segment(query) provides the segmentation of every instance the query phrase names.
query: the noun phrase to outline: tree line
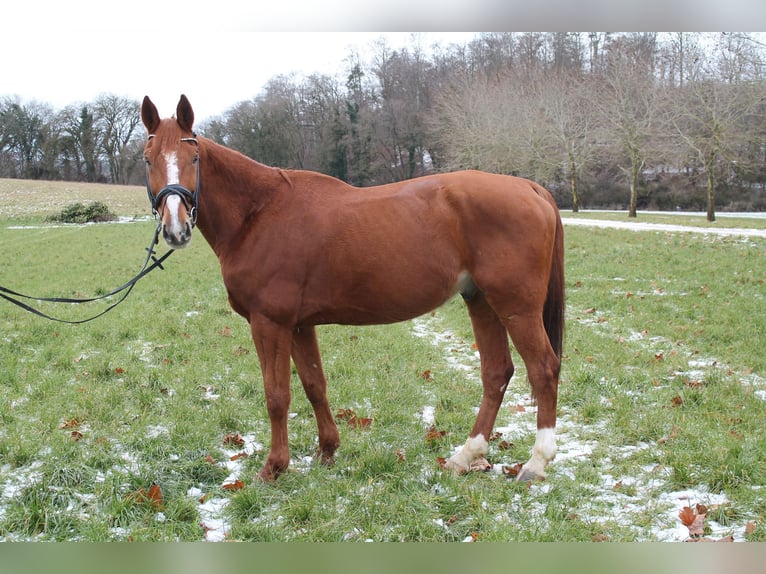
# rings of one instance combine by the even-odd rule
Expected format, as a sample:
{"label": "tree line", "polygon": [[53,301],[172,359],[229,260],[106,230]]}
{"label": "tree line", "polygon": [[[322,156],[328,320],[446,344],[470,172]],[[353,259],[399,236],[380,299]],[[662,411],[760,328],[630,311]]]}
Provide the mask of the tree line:
{"label": "tree line", "polygon": [[[289,168],[318,170],[361,187],[457,169],[479,169],[528,177],[552,189],[561,208],[602,207],[625,209],[634,217],[639,209],[703,209],[713,221],[717,209],[766,210],[766,90],[764,60],[766,47],[755,35],[743,33],[656,33],[558,32],[550,33],[485,33],[464,44],[424,46],[416,34],[404,48],[394,50],[381,38],[364,55],[352,49],[345,59],[343,75],[274,76],[254,98],[236,103],[221,116],[203,120],[198,132],[267,164]],[[58,111],[41,102],[24,102],[9,96],[0,99],[0,177],[40,178],[142,184],[144,131],[139,128],[139,102],[105,93],[92,102],[73,104]]]}

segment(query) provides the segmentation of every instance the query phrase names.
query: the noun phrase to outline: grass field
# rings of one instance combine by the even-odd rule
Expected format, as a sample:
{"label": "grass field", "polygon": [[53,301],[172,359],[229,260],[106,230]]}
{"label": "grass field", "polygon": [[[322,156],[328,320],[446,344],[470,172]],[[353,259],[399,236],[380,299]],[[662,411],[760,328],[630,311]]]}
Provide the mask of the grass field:
{"label": "grass field", "polygon": [[[390,326],[359,328],[329,326],[319,329],[334,410],[350,410],[370,425],[340,424],[342,444],[334,468],[317,467],[310,461],[317,444],[312,411],[294,375],[290,427],[292,470],[271,486],[252,481],[267,453],[269,429],[258,367],[247,325],[229,309],[215,258],[201,237],[138,285],[129,299],[105,317],[79,327],[48,322],[0,301],[0,540],[51,540],[464,541],[682,541],[691,534],[678,515],[687,506],[710,539],[766,540],[766,438],[761,430],[766,419],[765,239],[566,227],[568,318],[560,397],[559,452],[546,481],[529,485],[513,483],[502,467],[526,460],[534,440],[534,410],[521,364],[509,387],[489,453],[492,471],[456,477],[441,470],[435,458],[448,456],[465,441],[481,397],[469,321],[459,297],[422,319]],[[0,285],[39,295],[90,295],[109,291],[136,272],[155,225],[150,221],[79,226],[43,225],[42,218],[71,202],[100,200],[124,217],[147,214],[144,189],[0,181]],[[47,306],[43,309],[74,320],[103,308],[95,303],[89,307]]]}

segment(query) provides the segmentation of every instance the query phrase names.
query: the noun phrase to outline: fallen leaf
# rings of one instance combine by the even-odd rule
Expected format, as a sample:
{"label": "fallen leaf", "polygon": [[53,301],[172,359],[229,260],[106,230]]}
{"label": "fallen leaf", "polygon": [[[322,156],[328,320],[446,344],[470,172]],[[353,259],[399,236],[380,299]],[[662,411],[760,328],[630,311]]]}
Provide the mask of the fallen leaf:
{"label": "fallen leaf", "polygon": [[336,414],[336,420],[347,420],[351,418],[356,416],[352,409],[339,409]]}
{"label": "fallen leaf", "polygon": [[753,521],[748,521],[745,527],[745,534],[747,535],[751,534],[755,531],[757,527],[757,523]]}
{"label": "fallen leaf", "polygon": [[497,446],[499,450],[509,450],[513,448],[515,444],[511,442],[506,440],[503,440],[499,442]]}
{"label": "fallen leaf", "polygon": [[71,432],[70,436],[73,442],[74,441],[79,441],[82,437],[83,439],[83,434],[76,430]]}
{"label": "fallen leaf", "polygon": [[224,437],[223,442],[224,445],[232,445],[240,447],[244,445],[244,440],[242,436],[238,433],[229,433]]}
{"label": "fallen leaf", "polygon": [[671,404],[675,407],[681,406],[683,403],[683,401],[682,397],[677,395],[671,399]]}
{"label": "fallen leaf", "polygon": [[669,436],[658,439],[658,444],[663,444],[670,440],[677,438],[679,434],[680,430],[679,426],[673,425],[671,432]]}
{"label": "fallen leaf", "polygon": [[396,454],[397,460],[400,462],[404,462],[405,460],[405,454],[403,450],[401,449],[397,449]]}
{"label": "fallen leaf", "polygon": [[118,374],[124,374],[125,372],[126,371],[122,368],[119,367],[115,369],[115,373]]}
{"label": "fallen leaf", "polygon": [[447,462],[446,458],[440,457],[436,457],[436,459],[435,459],[438,465],[442,468],[446,468],[446,462]]}
{"label": "fallen leaf", "polygon": [[428,443],[432,443],[437,441],[446,435],[446,431],[441,431],[437,430],[433,424],[427,432],[424,440]]}
{"label": "fallen leaf", "polygon": [[249,456],[246,451],[242,451],[230,457],[230,461],[235,461],[243,458],[247,458]]}
{"label": "fallen leaf", "polygon": [[148,492],[143,488],[138,489],[138,490],[127,497],[140,504],[148,503],[157,508],[161,508],[163,503],[162,493],[159,485],[154,484],[149,488]]}
{"label": "fallen leaf", "polygon": [[350,427],[355,428],[367,428],[371,426],[373,420],[372,418],[358,417],[352,409],[340,409],[336,414],[336,421],[345,420]]}
{"label": "fallen leaf", "polygon": [[357,417],[355,416],[347,421],[347,424],[353,428],[365,429],[370,427],[372,423],[373,419],[364,417]]}
{"label": "fallen leaf", "polygon": [[704,523],[708,509],[703,505],[697,505],[695,509],[685,506],[679,513],[679,518],[684,525],[688,528],[690,537],[697,538],[704,536]]}
{"label": "fallen leaf", "polygon": [[157,507],[161,507],[163,502],[161,487],[157,484],[153,484],[149,489],[148,493],[148,497],[152,504]]}
{"label": "fallen leaf", "polygon": [[243,481],[239,480],[235,480],[234,482],[230,483],[223,484],[222,488],[225,490],[236,491],[241,489],[245,486],[244,485]]}
{"label": "fallen leaf", "polygon": [[207,454],[204,458],[205,461],[211,464],[215,464],[216,463],[213,457],[209,454]]}
{"label": "fallen leaf", "polygon": [[71,418],[71,419],[64,421],[60,424],[58,428],[63,430],[65,429],[69,429],[77,427],[80,425],[80,421],[79,421],[75,418]]}
{"label": "fallen leaf", "polygon": [[692,525],[695,517],[695,513],[693,509],[685,505],[679,512],[679,518],[684,525],[688,527]]}
{"label": "fallen leaf", "polygon": [[610,539],[608,535],[606,534],[600,534],[593,536],[592,541],[595,542],[608,542]]}
{"label": "fallen leaf", "polygon": [[522,405],[515,405],[510,407],[511,411],[514,412],[518,413],[522,413],[526,412],[526,408]]}
{"label": "fallen leaf", "polygon": [[514,477],[518,476],[522,469],[523,465],[522,463],[518,463],[513,465],[502,465],[502,473],[507,476]]}
{"label": "fallen leaf", "polygon": [[231,327],[227,326],[226,327],[218,332],[219,335],[223,337],[231,337],[232,335]]}
{"label": "fallen leaf", "polygon": [[427,381],[433,380],[432,374],[431,370],[425,370],[420,374],[421,378],[422,378]]}

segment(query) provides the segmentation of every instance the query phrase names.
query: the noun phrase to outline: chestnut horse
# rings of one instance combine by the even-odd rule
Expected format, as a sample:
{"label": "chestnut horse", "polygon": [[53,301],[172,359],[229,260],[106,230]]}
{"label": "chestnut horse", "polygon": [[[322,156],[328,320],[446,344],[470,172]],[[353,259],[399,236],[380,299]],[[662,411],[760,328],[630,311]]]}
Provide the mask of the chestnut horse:
{"label": "chestnut horse", "polygon": [[193,132],[194,113],[188,99],[182,95],[173,118],[161,119],[151,99],[144,98],[140,114],[149,136],[144,150],[149,197],[167,243],[176,250],[189,244],[195,224],[217,255],[231,307],[249,322],[261,367],[271,431],[270,451],[259,476],[271,481],[289,467],[287,422],[290,399],[291,357],[317,419],[320,462],[330,465],[341,440],[328,402],[315,325],[332,323],[354,325],[382,324],[407,320],[431,311],[459,292],[465,298],[480,356],[483,395],[477,417],[466,443],[445,464],[456,472],[467,472],[472,462],[485,456],[496,417],[513,370],[508,335],[524,362],[537,405],[537,436],[531,457],[518,474],[520,481],[541,478],[556,452],[555,423],[564,316],[563,228],[556,204],[547,190],[525,179],[476,171],[431,175],[402,182],[361,189],[317,172],[270,168]]}

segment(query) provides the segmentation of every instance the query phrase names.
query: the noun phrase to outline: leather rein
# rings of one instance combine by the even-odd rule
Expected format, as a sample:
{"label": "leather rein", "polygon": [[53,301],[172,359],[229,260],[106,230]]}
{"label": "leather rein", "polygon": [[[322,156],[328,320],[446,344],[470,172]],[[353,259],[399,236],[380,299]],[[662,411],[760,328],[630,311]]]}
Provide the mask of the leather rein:
{"label": "leather rein", "polygon": [[[164,269],[162,264],[175,250],[170,249],[160,257],[156,257],[156,252],[154,248],[158,243],[161,230],[161,223],[159,221],[150,244],[146,249],[147,254],[140,271],[131,279],[122,285],[103,295],[87,298],[49,297],[37,297],[24,294],[7,288],[0,285],[0,297],[36,315],[53,321],[70,324],[80,324],[88,322],[100,317],[113,309],[126,299],[138,281],[157,268]],[[98,314],[79,320],[69,320],[51,316],[24,302],[21,299],[41,302],[79,304],[98,301],[112,297],[122,293],[120,298]],[[196,225],[200,187],[200,181],[199,160],[197,160],[197,179],[194,193],[180,184],[168,184],[154,197],[149,183],[148,166],[146,180],[147,192],[152,209],[152,213],[158,218],[158,209],[163,199],[170,195],[178,195],[188,211],[192,226]],[[182,139],[181,141],[190,141],[198,145],[196,137]],[[155,136],[149,134],[149,139]]]}

